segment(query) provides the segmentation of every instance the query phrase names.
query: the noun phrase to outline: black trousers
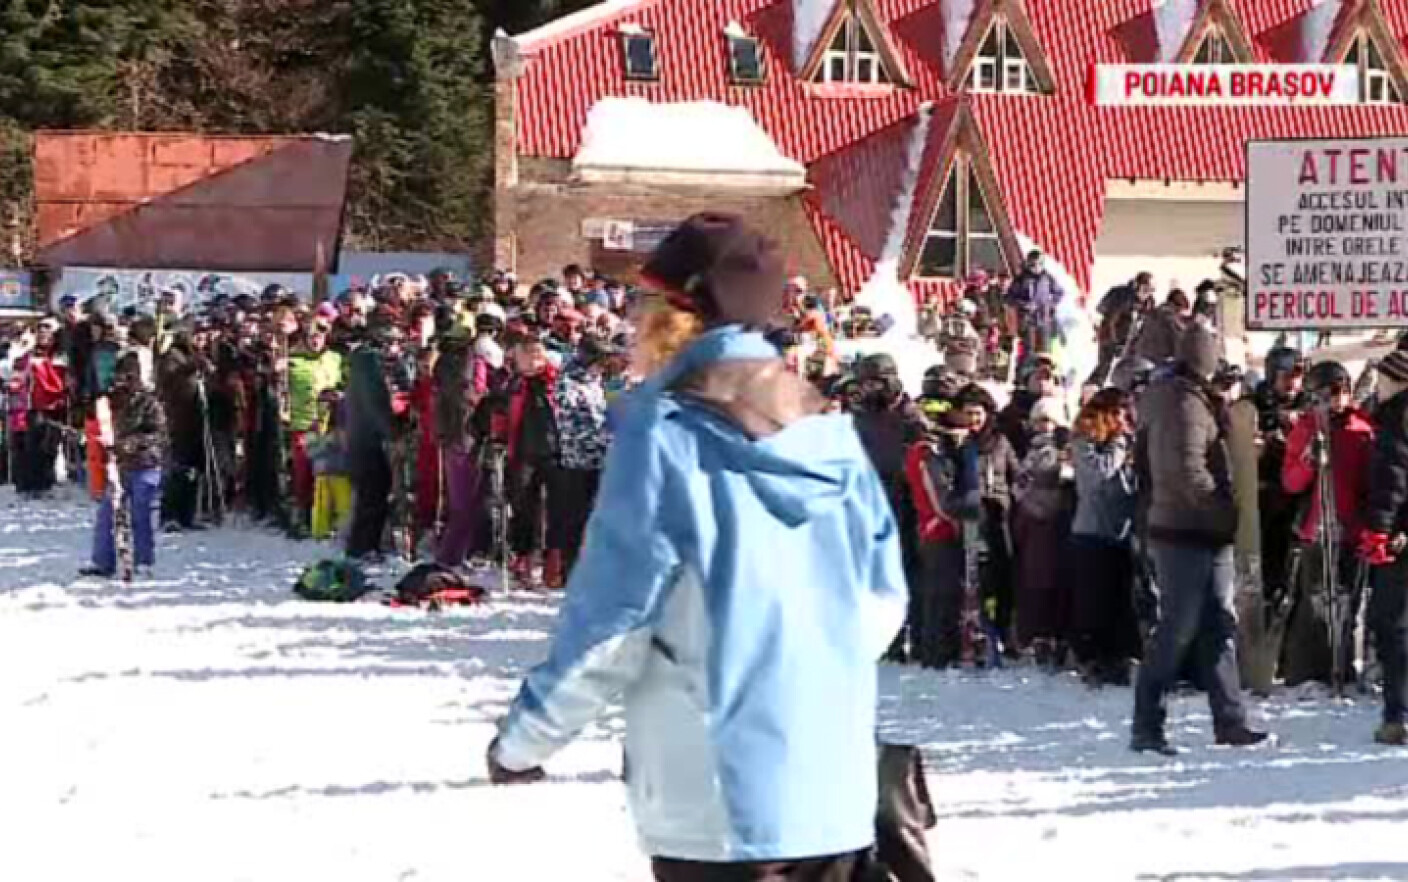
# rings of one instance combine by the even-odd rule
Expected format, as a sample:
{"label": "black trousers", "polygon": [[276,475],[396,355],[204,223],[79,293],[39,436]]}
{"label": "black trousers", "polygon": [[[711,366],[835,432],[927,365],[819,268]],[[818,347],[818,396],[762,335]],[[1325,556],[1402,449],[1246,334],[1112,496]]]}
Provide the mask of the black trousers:
{"label": "black trousers", "polygon": [[389,516],[392,479],[391,465],[384,450],[359,452],[351,461],[350,477],[354,490],[352,520],[348,535],[347,556],[355,558],[378,552],[382,549],[382,540]]}
{"label": "black trousers", "polygon": [[1071,550],[1076,577],[1071,622],[1072,646],[1081,664],[1119,663],[1140,657],[1141,647],[1134,607],[1135,585],[1135,553],[1127,544],[1109,542],[1094,536],[1077,535],[1072,537]]}
{"label": "black trousers", "polygon": [[555,486],[550,492],[554,503],[548,514],[550,523],[556,522],[559,542],[558,548],[562,551],[564,573],[570,575],[581,550],[587,524],[594,506],[600,484],[601,472],[597,470],[589,470],[561,468],[554,471]]}
{"label": "black trousers", "polygon": [[713,863],[656,858],[652,862],[652,871],[657,882],[862,882],[868,857],[863,853],[850,854],[780,862]]}
{"label": "black trousers", "polygon": [[944,667],[956,664],[961,660],[965,561],[964,550],[961,542],[943,544],[927,544],[920,547],[921,573],[914,596],[918,598],[918,605],[911,607],[911,656],[925,666]]}
{"label": "black trousers", "polygon": [[536,463],[517,463],[509,479],[509,492],[512,509],[512,518],[510,526],[510,544],[515,555],[523,555],[542,550],[561,550],[564,532],[562,512],[554,491],[559,487],[558,468],[552,462]]}
{"label": "black trousers", "polygon": [[1367,612],[1368,626],[1373,635],[1384,682],[1383,693],[1383,720],[1387,723],[1408,723],[1408,558],[1401,557],[1389,566],[1375,568],[1371,576],[1372,591]]}
{"label": "black trousers", "polygon": [[[51,417],[36,411],[30,411],[28,430],[21,435],[22,439],[16,483],[17,490],[30,495],[40,495],[51,490],[55,483],[55,463],[62,437],[61,429],[51,421]],[[62,419],[61,415],[55,414],[52,419]]]}
{"label": "black trousers", "polygon": [[934,882],[935,878],[928,851],[926,832],[936,826],[937,820],[927,786],[921,753],[917,747],[881,744],[879,750],[879,801],[876,820],[876,859],[890,875],[878,877],[897,882]]}
{"label": "black trousers", "polygon": [[205,462],[204,440],[201,430],[182,430],[172,433],[171,464],[165,477],[162,505],[162,519],[188,529],[195,525],[201,482],[204,476]]}

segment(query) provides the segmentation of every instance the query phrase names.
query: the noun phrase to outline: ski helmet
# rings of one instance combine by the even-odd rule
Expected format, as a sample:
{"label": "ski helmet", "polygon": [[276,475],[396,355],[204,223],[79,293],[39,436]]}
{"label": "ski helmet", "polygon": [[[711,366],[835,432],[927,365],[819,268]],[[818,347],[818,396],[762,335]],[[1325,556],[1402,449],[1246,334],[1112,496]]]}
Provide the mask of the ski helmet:
{"label": "ski helmet", "polygon": [[1143,386],[1147,385],[1156,367],[1154,363],[1148,359],[1137,356],[1130,356],[1119,360],[1112,369],[1110,377],[1110,385],[1128,393],[1132,393]]}
{"label": "ski helmet", "polygon": [[960,379],[944,365],[935,365],[927,370],[923,378],[922,393],[923,397],[929,399],[951,399],[955,397],[960,387]]}
{"label": "ski helmet", "polygon": [[1293,372],[1302,362],[1302,357],[1299,351],[1291,347],[1279,346],[1271,350],[1266,357],[1265,366],[1266,381],[1273,383],[1281,374]]}
{"label": "ski helmet", "polygon": [[1305,390],[1312,395],[1322,395],[1329,394],[1338,387],[1347,390],[1351,388],[1352,382],[1350,375],[1346,368],[1338,362],[1328,360],[1315,363],[1307,372],[1305,379]]}
{"label": "ski helmet", "polygon": [[887,353],[874,353],[863,358],[857,365],[857,379],[861,382],[884,380],[894,380],[898,378],[898,367],[892,356]]}

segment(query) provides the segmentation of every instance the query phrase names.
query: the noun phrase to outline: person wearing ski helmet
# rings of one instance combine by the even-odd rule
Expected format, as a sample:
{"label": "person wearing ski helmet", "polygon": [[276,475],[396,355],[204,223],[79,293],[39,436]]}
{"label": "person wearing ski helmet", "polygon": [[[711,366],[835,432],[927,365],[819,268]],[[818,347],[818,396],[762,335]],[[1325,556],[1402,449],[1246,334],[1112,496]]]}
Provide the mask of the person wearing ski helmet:
{"label": "person wearing ski helmet", "polygon": [[1265,365],[1265,378],[1252,396],[1257,412],[1258,437],[1260,444],[1258,467],[1259,484],[1258,507],[1261,523],[1263,586],[1268,601],[1278,599],[1295,586],[1288,585],[1289,571],[1288,567],[1300,505],[1297,498],[1286,492],[1281,478],[1289,434],[1304,403],[1303,388],[1306,364],[1299,351],[1279,345],[1268,353]]}
{"label": "person wearing ski helmet", "polygon": [[[1325,361],[1314,364],[1305,375],[1305,392],[1310,406],[1298,416],[1290,433],[1282,471],[1283,489],[1298,498],[1309,492],[1309,505],[1302,506],[1297,539],[1308,552],[1301,565],[1302,597],[1328,597],[1341,606],[1339,647],[1341,654],[1339,671],[1353,673],[1354,616],[1347,611],[1358,609],[1362,587],[1356,577],[1357,563],[1351,551],[1362,530],[1362,514],[1368,501],[1369,466],[1373,451],[1374,429],[1368,417],[1354,403],[1352,378],[1339,362]],[[1311,603],[1298,603],[1288,624],[1283,675],[1288,686],[1311,680],[1331,683],[1334,666],[1326,636],[1330,623],[1323,620],[1324,607]],[[1334,509],[1333,538],[1339,550],[1336,561],[1337,585],[1318,585],[1323,568],[1316,563],[1324,551],[1321,540],[1323,505],[1318,471],[1326,454],[1332,482]]]}
{"label": "person wearing ski helmet", "polygon": [[1116,362],[1110,373],[1109,385],[1137,398],[1151,380],[1157,365],[1147,359],[1132,355]]}
{"label": "person wearing ski helmet", "polygon": [[1375,734],[1376,742],[1398,746],[1408,745],[1408,638],[1408,557],[1405,553],[1405,532],[1408,528],[1408,352],[1396,350],[1384,357],[1378,366],[1380,403],[1376,411],[1377,435],[1370,466],[1368,501],[1363,510],[1363,528],[1358,544],[1359,557],[1372,568],[1370,578],[1372,589],[1368,610],[1368,624],[1373,636],[1383,676],[1382,724]]}
{"label": "person wearing ski helmet", "polygon": [[[912,577],[918,568],[917,529],[916,515],[905,471],[906,456],[913,445],[924,437],[925,423],[922,414],[905,393],[893,357],[887,353],[874,353],[861,359],[856,368],[859,406],[853,413],[853,419],[862,444],[879,476],[900,527],[900,534],[906,573]],[[898,656],[900,647],[896,646],[893,655]]]}

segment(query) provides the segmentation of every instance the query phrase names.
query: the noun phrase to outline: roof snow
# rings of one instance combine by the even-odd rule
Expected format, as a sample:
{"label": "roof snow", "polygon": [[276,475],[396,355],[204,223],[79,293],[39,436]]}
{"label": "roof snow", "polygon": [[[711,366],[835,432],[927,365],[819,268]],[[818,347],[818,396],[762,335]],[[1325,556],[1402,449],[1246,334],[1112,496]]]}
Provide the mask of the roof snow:
{"label": "roof snow", "polygon": [[1307,62],[1318,62],[1323,59],[1328,48],[1330,38],[1342,6],[1342,0],[1316,0],[1315,4],[1306,12],[1301,21],[1301,58]]}
{"label": "roof snow", "polygon": [[1182,48],[1197,16],[1199,0],[1166,0],[1154,8],[1153,12],[1158,42],[1159,62],[1173,62]]}
{"label": "roof snow", "polygon": [[944,57],[944,70],[946,74],[952,72],[955,58],[968,32],[975,6],[975,0],[948,0],[943,5],[944,27]]}
{"label": "roof snow", "polygon": [[832,14],[838,0],[793,0],[793,55],[794,67],[799,70],[806,64],[811,55],[815,45]]}
{"label": "roof snow", "polygon": [[[876,316],[889,315],[894,322],[890,334],[898,338],[914,337],[917,333],[918,319],[914,297],[900,277],[900,269],[905,241],[916,199],[919,178],[932,120],[933,104],[926,103],[920,107],[906,152],[904,175],[890,218],[888,234],[883,250],[870,278],[856,294],[855,302],[869,307]],[[927,362],[918,367],[919,374],[932,363],[932,349]]]}
{"label": "roof snow", "polygon": [[644,5],[651,0],[604,0],[604,1],[550,22],[536,29],[517,35],[514,39],[519,50],[525,53],[531,53],[541,46],[590,28],[613,17],[631,12]]}
{"label": "roof snow", "polygon": [[709,101],[654,104],[643,98],[602,98],[589,111],[580,149],[573,161],[574,170],[586,181],[653,173],[716,174],[745,176],[756,182],[798,191],[805,187],[805,167],[781,153],[771,137],[758,125],[747,108]]}

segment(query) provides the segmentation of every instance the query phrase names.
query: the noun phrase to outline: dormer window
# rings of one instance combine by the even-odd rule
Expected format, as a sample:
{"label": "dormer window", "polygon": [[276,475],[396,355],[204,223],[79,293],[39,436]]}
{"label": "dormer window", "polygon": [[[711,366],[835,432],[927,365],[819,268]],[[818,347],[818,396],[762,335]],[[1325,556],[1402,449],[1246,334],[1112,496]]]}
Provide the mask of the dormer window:
{"label": "dormer window", "polygon": [[728,43],[730,76],[733,84],[750,85],[762,83],[764,79],[764,72],[761,46],[759,40],[742,32],[740,27],[733,25],[725,32]]}
{"label": "dormer window", "polygon": [[656,56],[654,35],[635,25],[625,25],[621,29],[625,75],[627,80],[652,81],[659,79]]}
{"label": "dormer window", "polygon": [[961,156],[955,159],[936,210],[927,229],[915,274],[921,278],[957,279],[979,270],[993,274],[1010,271],[999,232],[980,182],[971,162]]}
{"label": "dormer window", "polygon": [[987,92],[1036,93],[1040,91],[1030,66],[1015,34],[1004,19],[998,18],[993,23],[979,48],[969,72],[966,86],[972,91]]}
{"label": "dormer window", "polygon": [[845,16],[832,41],[823,55],[821,64],[816,76],[817,82],[832,83],[886,84],[892,82],[874,40],[858,17],[852,13]]}
{"label": "dormer window", "polygon": [[1399,104],[1402,100],[1384,58],[1377,45],[1367,32],[1361,32],[1353,41],[1344,59],[1344,64],[1356,66],[1359,74],[1361,104]]}
{"label": "dormer window", "polygon": [[1208,29],[1197,49],[1192,63],[1196,65],[1224,65],[1237,63],[1237,59],[1231,44],[1221,29],[1215,26]]}

